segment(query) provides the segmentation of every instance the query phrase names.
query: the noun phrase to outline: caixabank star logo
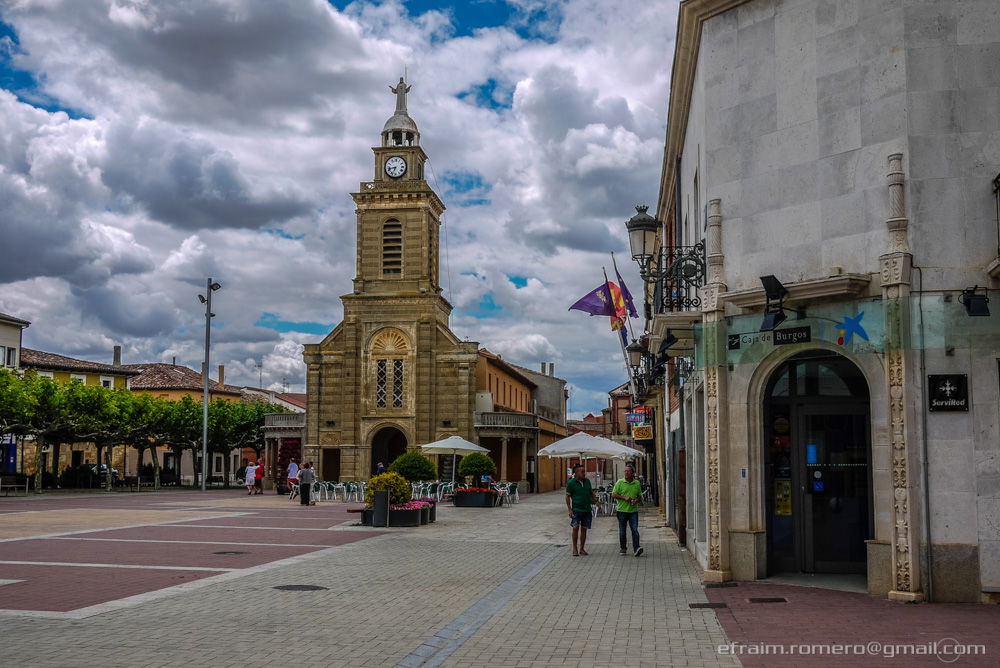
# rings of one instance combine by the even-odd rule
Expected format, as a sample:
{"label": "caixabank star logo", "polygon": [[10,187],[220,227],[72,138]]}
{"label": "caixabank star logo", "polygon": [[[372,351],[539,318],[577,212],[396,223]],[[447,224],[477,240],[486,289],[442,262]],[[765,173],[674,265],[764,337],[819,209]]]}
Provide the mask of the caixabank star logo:
{"label": "caixabank star logo", "polygon": [[837,341],[838,345],[849,345],[853,339],[855,334],[866,342],[869,341],[867,333],[861,323],[861,321],[865,313],[862,311],[857,316],[851,317],[845,317],[842,322],[835,323],[839,334]]}

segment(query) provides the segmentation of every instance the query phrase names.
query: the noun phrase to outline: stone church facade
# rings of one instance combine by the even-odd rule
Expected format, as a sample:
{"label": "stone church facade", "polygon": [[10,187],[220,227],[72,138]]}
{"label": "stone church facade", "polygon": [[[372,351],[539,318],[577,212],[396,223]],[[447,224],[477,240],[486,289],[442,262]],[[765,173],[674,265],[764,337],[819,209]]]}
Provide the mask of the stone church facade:
{"label": "stone church facade", "polygon": [[423,177],[426,155],[420,145],[420,132],[406,109],[406,96],[410,88],[401,77],[397,87],[390,87],[397,97],[395,112],[384,125],[379,146],[374,147],[374,178],[352,193],[357,213],[357,264],[352,293],[342,296],[344,319],[320,343],[305,345],[308,405],[303,458],[313,461],[322,480],[367,480],[380,462],[387,464],[410,448],[455,434],[472,440],[478,342],[460,341],[448,328],[452,305],[443,297],[439,281],[439,231],[444,204]]}

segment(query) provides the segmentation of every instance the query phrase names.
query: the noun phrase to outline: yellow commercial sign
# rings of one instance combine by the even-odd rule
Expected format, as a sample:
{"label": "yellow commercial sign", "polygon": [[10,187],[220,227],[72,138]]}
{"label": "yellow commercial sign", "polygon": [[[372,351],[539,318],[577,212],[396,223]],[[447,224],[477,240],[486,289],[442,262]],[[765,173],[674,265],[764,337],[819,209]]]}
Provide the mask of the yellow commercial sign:
{"label": "yellow commercial sign", "polygon": [[653,438],[653,425],[633,425],[632,430],[632,438],[636,440],[647,440]]}

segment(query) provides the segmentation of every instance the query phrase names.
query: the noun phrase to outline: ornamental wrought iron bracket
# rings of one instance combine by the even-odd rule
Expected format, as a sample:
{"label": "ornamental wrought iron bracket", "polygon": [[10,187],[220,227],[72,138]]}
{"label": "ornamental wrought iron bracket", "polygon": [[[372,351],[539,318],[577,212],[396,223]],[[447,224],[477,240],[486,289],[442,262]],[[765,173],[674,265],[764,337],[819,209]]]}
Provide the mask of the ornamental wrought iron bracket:
{"label": "ornamental wrought iron bracket", "polygon": [[702,302],[697,289],[705,285],[707,263],[704,243],[700,242],[692,246],[666,246],[661,249],[659,274],[660,278],[660,311],[671,311],[696,308],[700,308]]}

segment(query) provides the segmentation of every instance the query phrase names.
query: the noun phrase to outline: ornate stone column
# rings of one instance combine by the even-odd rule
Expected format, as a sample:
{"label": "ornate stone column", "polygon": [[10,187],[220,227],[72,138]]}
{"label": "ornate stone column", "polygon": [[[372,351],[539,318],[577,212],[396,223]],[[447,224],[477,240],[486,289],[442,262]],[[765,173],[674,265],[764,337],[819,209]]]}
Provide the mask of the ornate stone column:
{"label": "ornate stone column", "polygon": [[913,387],[909,357],[909,306],[912,260],[907,233],[908,221],[905,211],[902,153],[895,153],[888,157],[889,216],[886,222],[890,235],[890,251],[880,257],[882,295],[885,312],[886,349],[885,353],[892,494],[892,535],[891,542],[893,587],[887,596],[893,600],[921,601],[919,566],[916,560],[918,543],[915,530],[919,490],[916,486],[916,454],[909,444],[917,442],[907,418],[907,402]]}
{"label": "ornate stone column", "polygon": [[728,513],[725,475],[728,449],[723,442],[724,428],[726,424],[727,382],[726,352],[724,331],[724,308],[718,296],[728,289],[724,281],[724,258],[721,233],[721,199],[709,200],[706,237],[707,283],[701,292],[703,300],[703,343],[705,354],[705,428],[707,475],[708,541],[708,567],[704,574],[706,581],[719,582],[731,579],[728,549]]}

